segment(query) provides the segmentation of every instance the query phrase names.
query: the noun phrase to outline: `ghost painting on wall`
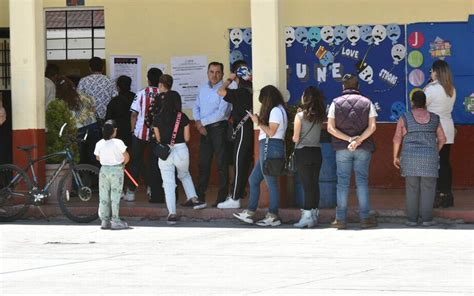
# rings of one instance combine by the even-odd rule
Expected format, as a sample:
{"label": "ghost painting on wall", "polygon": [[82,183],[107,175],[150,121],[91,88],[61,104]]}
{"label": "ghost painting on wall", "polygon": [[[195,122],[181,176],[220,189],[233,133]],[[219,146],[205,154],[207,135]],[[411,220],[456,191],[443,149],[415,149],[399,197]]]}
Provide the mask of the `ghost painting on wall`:
{"label": "ghost painting on wall", "polygon": [[295,31],[295,37],[297,41],[305,46],[309,45],[308,44],[308,33],[306,28],[304,27],[297,27]]}
{"label": "ghost painting on wall", "polygon": [[364,41],[368,43],[370,46],[373,42],[372,31],[372,27],[368,25],[364,25],[360,27],[360,38]]}
{"label": "ghost painting on wall", "polygon": [[345,26],[339,25],[334,28],[334,40],[336,45],[338,45],[342,43],[346,38],[346,30]]}
{"label": "ghost painting on wall", "polygon": [[285,32],[285,42],[287,47],[291,47],[293,43],[295,40],[295,31],[293,27],[286,27]]}
{"label": "ghost painting on wall", "polygon": [[392,44],[396,44],[401,35],[401,30],[398,24],[388,24],[386,28],[386,32],[389,39],[392,40]]}
{"label": "ghost painting on wall", "polygon": [[242,43],[243,39],[243,35],[242,30],[238,29],[239,28],[235,28],[230,31],[230,35],[229,37],[231,41],[234,45],[234,48],[238,48],[241,43]]}
{"label": "ghost painting on wall", "polygon": [[372,35],[374,42],[375,45],[379,45],[385,39],[387,35],[385,27],[381,25],[375,25],[372,31]]}
{"label": "ghost painting on wall", "polygon": [[404,45],[400,44],[395,44],[392,48],[391,50],[391,54],[393,59],[393,63],[396,65],[398,65],[400,61],[401,61],[405,58],[406,54],[406,49]]}
{"label": "ghost painting on wall", "polygon": [[248,28],[243,31],[243,38],[245,42],[246,43],[250,45],[251,45],[252,41],[252,30],[249,28]]}
{"label": "ghost painting on wall", "polygon": [[359,74],[359,78],[364,81],[368,83],[368,84],[372,84],[374,82],[373,80],[374,72],[371,66],[369,65],[364,61],[359,61],[356,65],[357,70]]}
{"label": "ghost painting on wall", "polygon": [[352,25],[348,27],[346,32],[347,38],[351,43],[352,46],[355,46],[359,40],[360,38],[359,27],[355,25]]}
{"label": "ghost painting on wall", "polygon": [[404,103],[400,101],[395,101],[391,106],[391,114],[390,119],[394,121],[398,121],[401,116],[406,112],[406,107]]}
{"label": "ghost painting on wall", "polygon": [[239,60],[244,60],[244,57],[242,53],[238,50],[232,50],[230,54],[230,63],[232,64]]}
{"label": "ghost painting on wall", "polygon": [[321,40],[321,35],[320,33],[321,31],[319,27],[311,27],[308,32],[308,39],[310,43],[311,47],[315,48],[317,43]]}
{"label": "ghost painting on wall", "polygon": [[331,45],[333,44],[334,38],[334,32],[332,27],[330,26],[324,26],[321,30],[321,36],[322,40]]}

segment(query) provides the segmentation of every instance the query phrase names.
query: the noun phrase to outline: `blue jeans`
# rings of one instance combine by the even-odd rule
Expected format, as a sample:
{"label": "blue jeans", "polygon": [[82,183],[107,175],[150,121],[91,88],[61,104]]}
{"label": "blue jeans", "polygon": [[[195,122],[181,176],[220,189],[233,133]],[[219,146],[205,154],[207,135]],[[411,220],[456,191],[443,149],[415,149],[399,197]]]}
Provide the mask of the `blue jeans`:
{"label": "blue jeans", "polygon": [[[270,199],[269,212],[273,214],[278,214],[280,197],[278,185],[278,178],[274,176],[263,175],[264,150],[265,146],[265,139],[259,141],[259,157],[251,174],[249,179],[250,189],[250,196],[248,204],[248,209],[255,212],[258,207],[260,192],[260,184],[264,179],[266,183],[269,191]],[[284,142],[280,139],[269,139],[268,148],[268,158],[277,158],[284,157]]]}
{"label": "blue jeans", "polygon": [[371,157],[372,153],[368,151],[360,149],[354,151],[350,151],[347,149],[336,151],[337,177],[337,198],[336,219],[338,220],[345,221],[347,213],[347,205],[351,175],[354,168],[357,190],[357,194],[359,205],[359,213],[361,219],[367,219],[369,216],[370,207],[369,203],[368,174]]}

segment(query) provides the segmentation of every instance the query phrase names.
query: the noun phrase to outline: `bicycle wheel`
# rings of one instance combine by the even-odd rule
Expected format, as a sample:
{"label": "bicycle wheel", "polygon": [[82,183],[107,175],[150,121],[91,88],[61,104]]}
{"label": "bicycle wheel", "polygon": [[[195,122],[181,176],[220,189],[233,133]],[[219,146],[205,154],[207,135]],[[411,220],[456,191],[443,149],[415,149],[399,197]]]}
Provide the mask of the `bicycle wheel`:
{"label": "bicycle wheel", "polygon": [[94,166],[86,164],[80,164],[75,166],[74,171],[70,170],[68,172],[59,182],[58,195],[57,195],[60,208],[64,215],[73,221],[80,223],[86,223],[94,221],[98,218],[99,197],[99,169]]}
{"label": "bicycle wheel", "polygon": [[23,170],[14,165],[8,164],[0,165],[0,222],[9,222],[20,218],[25,214],[29,207],[29,193],[33,187],[30,179]]}

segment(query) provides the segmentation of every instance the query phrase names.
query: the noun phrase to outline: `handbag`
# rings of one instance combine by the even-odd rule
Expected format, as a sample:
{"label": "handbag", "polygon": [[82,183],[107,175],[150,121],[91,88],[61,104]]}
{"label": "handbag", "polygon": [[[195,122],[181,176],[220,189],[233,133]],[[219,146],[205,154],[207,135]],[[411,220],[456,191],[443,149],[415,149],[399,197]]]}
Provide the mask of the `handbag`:
{"label": "handbag", "polygon": [[[297,170],[296,165],[295,152],[296,148],[295,148],[289,157],[287,167],[287,171],[288,175],[293,175],[295,174]],[[315,124],[315,122],[314,121],[311,127],[300,139],[295,145],[295,146],[301,142],[309,133],[311,131]]]}
{"label": "handbag", "polygon": [[286,161],[284,157],[276,158],[267,158],[269,137],[267,135],[265,143],[264,154],[263,171],[264,175],[274,176],[278,176],[285,175],[286,173]]}
{"label": "handbag", "polygon": [[158,142],[157,141],[153,147],[153,154],[163,160],[167,160],[171,152],[171,147],[174,145],[178,130],[181,119],[182,113],[178,112],[170,143],[170,145],[168,145]]}

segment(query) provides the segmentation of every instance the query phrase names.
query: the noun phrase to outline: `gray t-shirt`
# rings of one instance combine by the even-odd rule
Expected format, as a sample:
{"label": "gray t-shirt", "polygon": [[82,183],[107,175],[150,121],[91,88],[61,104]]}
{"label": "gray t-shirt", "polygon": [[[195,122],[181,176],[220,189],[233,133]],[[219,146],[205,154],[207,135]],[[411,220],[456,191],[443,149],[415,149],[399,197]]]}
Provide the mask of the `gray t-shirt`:
{"label": "gray t-shirt", "polygon": [[303,112],[300,112],[295,115],[301,119],[301,124],[300,141],[296,144],[295,149],[299,149],[305,147],[320,147],[320,139],[322,124],[318,123],[313,123],[308,121],[304,119]]}

